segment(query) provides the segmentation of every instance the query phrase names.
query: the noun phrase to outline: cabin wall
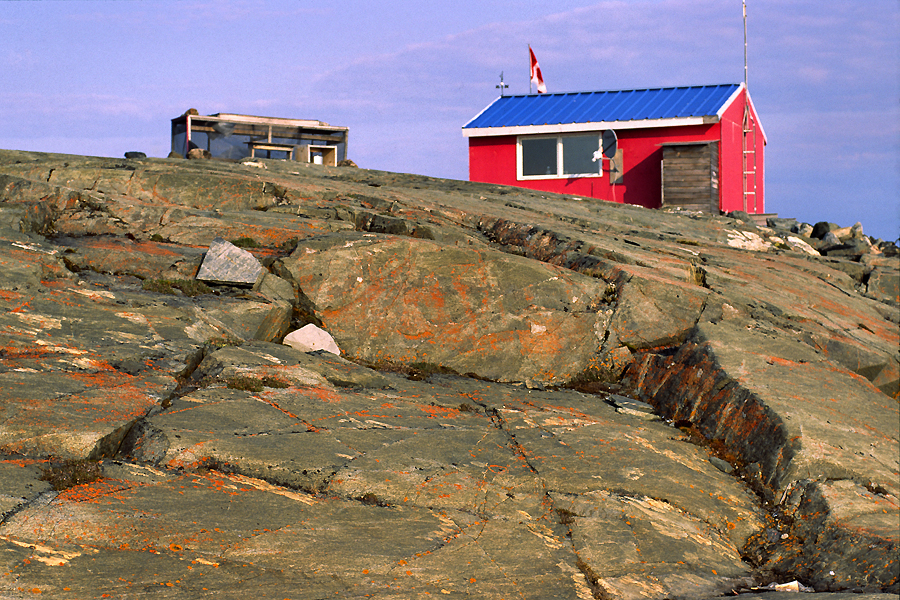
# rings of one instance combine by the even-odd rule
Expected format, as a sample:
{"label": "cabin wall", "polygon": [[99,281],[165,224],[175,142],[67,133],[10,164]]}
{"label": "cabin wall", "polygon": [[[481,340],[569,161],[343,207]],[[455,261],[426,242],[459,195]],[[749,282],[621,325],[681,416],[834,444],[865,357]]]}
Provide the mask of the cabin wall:
{"label": "cabin wall", "polygon": [[610,184],[609,170],[609,159],[604,159],[604,174],[599,177],[579,177],[517,180],[517,169],[516,136],[469,137],[469,177],[471,181],[517,186],[536,190],[595,198],[653,208],[661,207],[661,178],[662,144],[668,142],[697,141],[717,141],[719,137],[719,124],[695,126],[639,129],[624,129],[617,132],[624,170],[620,184]]}
{"label": "cabin wall", "polygon": [[495,137],[469,137],[469,181],[515,186],[520,184],[516,179],[517,170],[516,141],[516,136],[499,136]]}
{"label": "cabin wall", "polygon": [[755,159],[756,197],[748,196],[747,205],[744,205],[742,145],[743,117],[747,91],[742,91],[738,97],[724,112],[721,121],[720,160],[720,209],[724,212],[740,210],[753,214],[765,213],[765,178],[764,173],[765,143],[763,133],[759,125],[758,116],[752,111],[751,128],[754,132],[748,136],[749,144],[748,148],[756,152],[748,156],[752,167]]}

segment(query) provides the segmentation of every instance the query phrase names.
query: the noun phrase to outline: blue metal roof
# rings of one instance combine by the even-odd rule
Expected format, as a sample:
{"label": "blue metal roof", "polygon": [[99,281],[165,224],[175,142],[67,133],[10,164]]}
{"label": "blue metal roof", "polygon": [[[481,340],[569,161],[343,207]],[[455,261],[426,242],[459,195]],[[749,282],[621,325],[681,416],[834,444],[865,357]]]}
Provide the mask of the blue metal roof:
{"label": "blue metal roof", "polygon": [[473,119],[464,125],[462,129],[534,126],[579,123],[610,122],[649,120],[712,116],[716,115],[739,88],[740,84],[717,85],[626,90],[504,96],[497,99]]}

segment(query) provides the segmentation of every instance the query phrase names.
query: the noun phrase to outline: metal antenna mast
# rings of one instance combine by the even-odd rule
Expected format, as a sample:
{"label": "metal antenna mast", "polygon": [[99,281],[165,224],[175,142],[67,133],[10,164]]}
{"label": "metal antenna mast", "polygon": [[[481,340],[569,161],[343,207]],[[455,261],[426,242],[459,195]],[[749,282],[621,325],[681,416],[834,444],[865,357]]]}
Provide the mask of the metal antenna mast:
{"label": "metal antenna mast", "polygon": [[756,132],[758,128],[751,113],[748,85],[747,20],[746,0],[742,0],[743,11],[744,45],[744,112],[742,126],[742,168],[743,208],[745,212],[749,210],[756,213],[759,208],[757,194],[757,160],[756,151],[757,143]]}
{"label": "metal antenna mast", "polygon": [[743,21],[744,43],[744,80],[745,88],[748,88],[748,58],[747,27],[747,17],[746,0],[742,0],[743,12]]}

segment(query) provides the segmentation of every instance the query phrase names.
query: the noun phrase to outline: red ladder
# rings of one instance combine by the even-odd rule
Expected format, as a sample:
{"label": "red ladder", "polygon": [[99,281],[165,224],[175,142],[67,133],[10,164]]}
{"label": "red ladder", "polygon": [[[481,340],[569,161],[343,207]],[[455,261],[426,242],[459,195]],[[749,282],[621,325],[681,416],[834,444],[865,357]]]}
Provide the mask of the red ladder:
{"label": "red ladder", "polygon": [[742,130],[742,168],[743,190],[743,211],[757,213],[757,181],[756,136],[757,128],[754,123],[752,113],[750,109],[749,98],[745,102]]}

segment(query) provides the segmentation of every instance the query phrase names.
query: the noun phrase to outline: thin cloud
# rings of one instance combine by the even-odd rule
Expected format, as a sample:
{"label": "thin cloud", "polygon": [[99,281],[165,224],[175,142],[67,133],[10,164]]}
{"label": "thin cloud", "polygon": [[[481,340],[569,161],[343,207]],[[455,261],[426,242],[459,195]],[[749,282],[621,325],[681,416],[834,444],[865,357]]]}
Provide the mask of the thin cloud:
{"label": "thin cloud", "polygon": [[9,51],[3,56],[2,64],[10,68],[18,69],[34,67],[37,63],[37,61],[33,53],[29,48],[22,51]]}
{"label": "thin cloud", "polygon": [[29,112],[45,116],[88,115],[102,117],[143,117],[148,114],[148,110],[154,103],[134,97],[99,94],[55,94],[51,95],[15,92],[0,93],[0,103],[4,106],[0,111],[13,113],[13,111],[21,113]]}

